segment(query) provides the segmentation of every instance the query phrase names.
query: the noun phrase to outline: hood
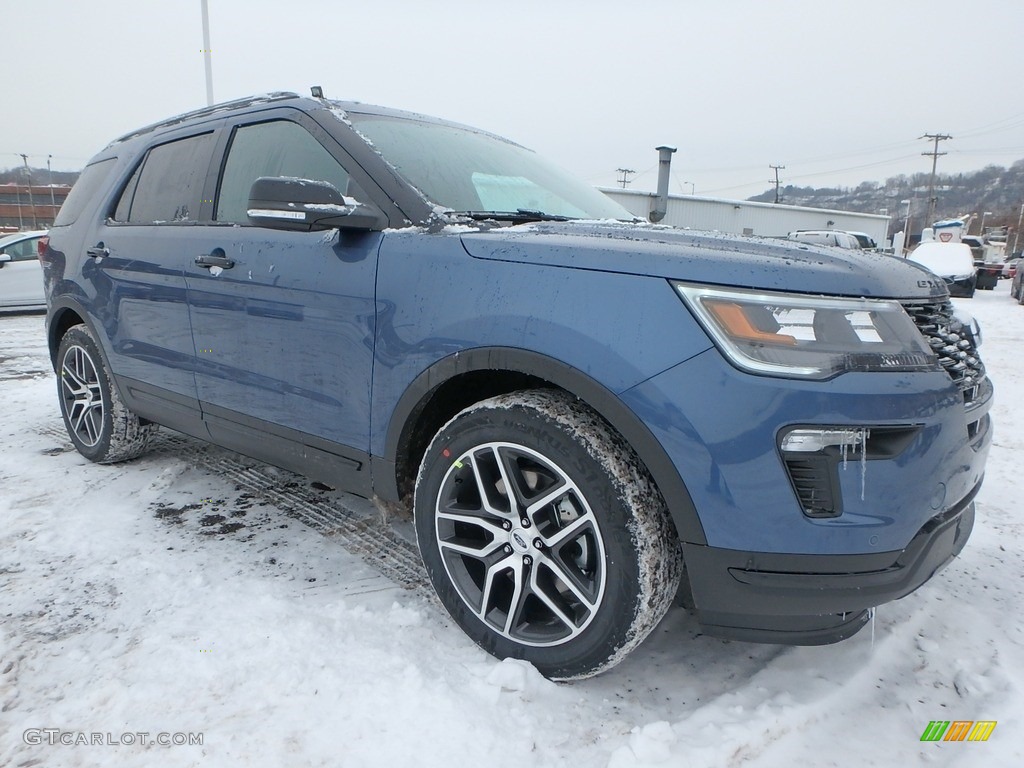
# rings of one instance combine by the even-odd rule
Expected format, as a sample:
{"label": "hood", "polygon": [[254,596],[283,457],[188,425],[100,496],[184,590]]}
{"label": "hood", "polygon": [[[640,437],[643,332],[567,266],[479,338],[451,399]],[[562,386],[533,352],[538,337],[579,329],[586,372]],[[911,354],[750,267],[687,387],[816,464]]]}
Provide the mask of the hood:
{"label": "hood", "polygon": [[537,223],[461,234],[465,249],[474,258],[660,277],[697,283],[765,290],[862,297],[909,299],[945,297],[947,291],[944,283],[928,271],[901,258],[853,250],[815,246],[783,240],[692,231],[641,224],[578,221]]}

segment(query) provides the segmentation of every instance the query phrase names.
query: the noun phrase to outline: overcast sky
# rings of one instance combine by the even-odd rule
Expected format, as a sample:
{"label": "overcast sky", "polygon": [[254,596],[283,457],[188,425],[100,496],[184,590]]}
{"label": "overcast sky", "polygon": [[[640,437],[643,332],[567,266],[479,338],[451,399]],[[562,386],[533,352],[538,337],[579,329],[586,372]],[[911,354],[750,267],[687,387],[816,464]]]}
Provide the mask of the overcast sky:
{"label": "overcast sky", "polygon": [[[632,189],[652,189],[656,184],[657,144],[674,144],[673,191],[743,198],[765,190],[777,163],[783,183],[815,186],[846,185],[931,169],[925,132],[953,135],[940,145],[939,172],[967,171],[1024,158],[1024,101],[1020,98],[1024,59],[1024,2],[1017,0],[516,0],[512,2],[456,0],[209,0],[215,100],[277,90],[301,92],[318,83],[330,98],[352,99],[445,117],[505,135],[546,155],[595,185],[615,185],[617,168],[636,169]],[[17,165],[26,152],[32,165],[76,170],[113,138],[136,127],[206,104],[200,0],[0,0],[4,31],[0,168]]]}

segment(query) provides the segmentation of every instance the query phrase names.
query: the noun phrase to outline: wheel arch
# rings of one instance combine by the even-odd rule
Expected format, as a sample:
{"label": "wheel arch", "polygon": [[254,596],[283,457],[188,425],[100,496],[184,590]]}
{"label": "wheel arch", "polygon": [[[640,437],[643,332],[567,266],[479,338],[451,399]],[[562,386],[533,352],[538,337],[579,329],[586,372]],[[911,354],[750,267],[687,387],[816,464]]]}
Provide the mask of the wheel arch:
{"label": "wheel arch", "polygon": [[[52,365],[55,371],[57,370],[57,355],[61,340],[67,331],[75,325],[84,324],[88,326],[94,337],[99,338],[87,312],[78,304],[65,298],[59,300],[52,305],[49,311],[47,321],[47,343]],[[100,353],[104,354],[103,345],[99,343]],[[104,360],[104,365],[109,361]]]}
{"label": "wheel arch", "polygon": [[616,395],[582,371],[552,358],[522,349],[489,347],[461,351],[438,361],[422,373],[409,385],[392,413],[386,436],[383,457],[373,457],[374,492],[384,501],[397,502],[410,499],[422,455],[436,432],[463,408],[490,397],[523,389],[553,387],[566,391],[594,409],[630,444],[648,470],[665,499],[681,540],[689,543],[705,545],[706,539],[690,495],[669,456],[647,427]]}

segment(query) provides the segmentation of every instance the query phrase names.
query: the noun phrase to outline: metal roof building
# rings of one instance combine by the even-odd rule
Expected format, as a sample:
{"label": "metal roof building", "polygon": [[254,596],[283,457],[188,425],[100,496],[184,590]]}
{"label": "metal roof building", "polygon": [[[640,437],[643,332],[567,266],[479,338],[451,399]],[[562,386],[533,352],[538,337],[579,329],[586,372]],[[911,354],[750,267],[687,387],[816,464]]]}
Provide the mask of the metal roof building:
{"label": "metal roof building", "polygon": [[[659,223],[684,228],[710,230],[726,233],[782,237],[795,230],[822,230],[831,229],[868,233],[881,247],[886,243],[890,218],[885,215],[860,213],[688,195],[668,195],[665,215]],[[635,215],[647,220],[657,201],[656,193],[619,189],[601,188],[603,192]]]}

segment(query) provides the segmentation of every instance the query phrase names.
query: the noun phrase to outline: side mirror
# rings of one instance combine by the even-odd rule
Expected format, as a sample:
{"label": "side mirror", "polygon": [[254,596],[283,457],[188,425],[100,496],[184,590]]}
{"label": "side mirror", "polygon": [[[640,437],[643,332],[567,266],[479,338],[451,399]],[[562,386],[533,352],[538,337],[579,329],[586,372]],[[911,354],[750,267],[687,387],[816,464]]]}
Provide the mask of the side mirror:
{"label": "side mirror", "polygon": [[7,263],[12,261],[13,257],[9,254],[0,252],[0,269]]}
{"label": "side mirror", "polygon": [[279,177],[261,177],[254,182],[250,190],[247,212],[249,220],[256,225],[278,229],[307,231],[338,228],[365,231],[379,231],[385,229],[388,223],[385,214],[377,207],[345,196],[333,185],[325,181]]}

